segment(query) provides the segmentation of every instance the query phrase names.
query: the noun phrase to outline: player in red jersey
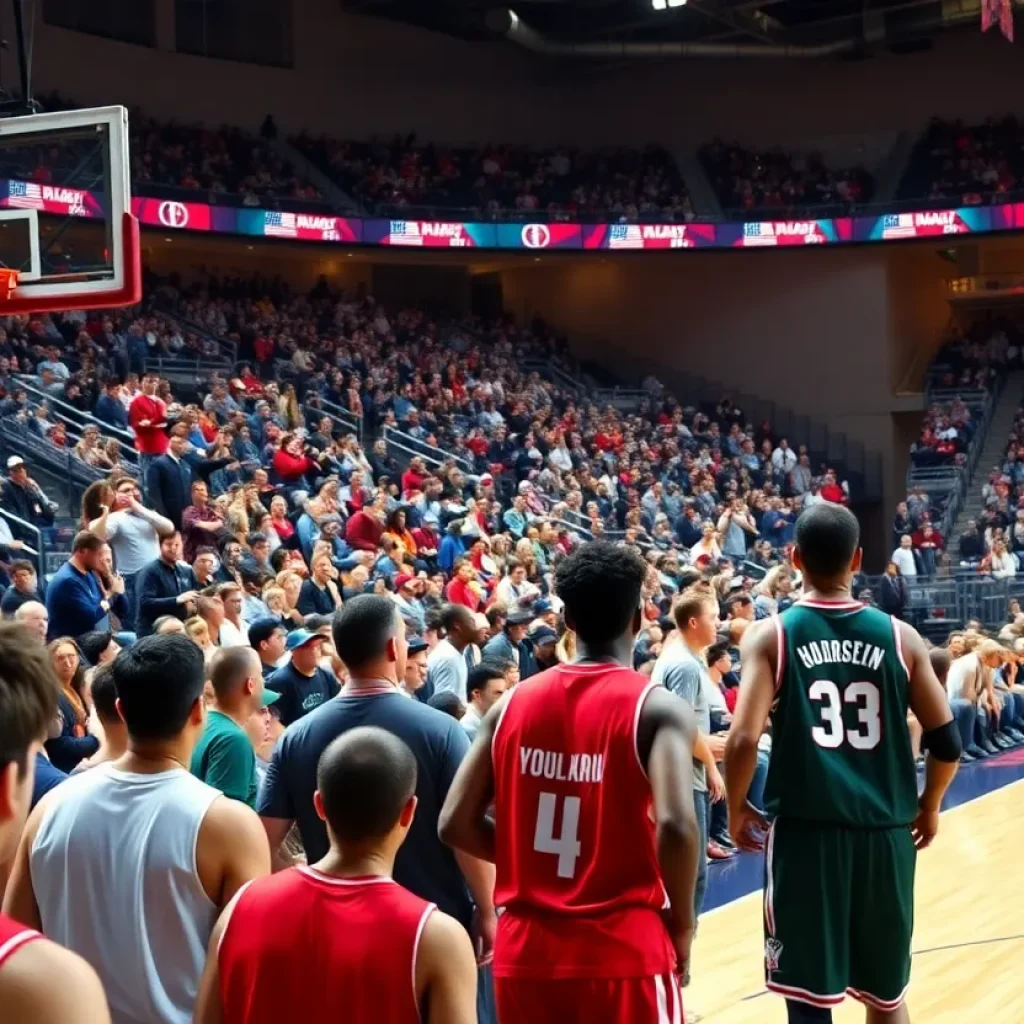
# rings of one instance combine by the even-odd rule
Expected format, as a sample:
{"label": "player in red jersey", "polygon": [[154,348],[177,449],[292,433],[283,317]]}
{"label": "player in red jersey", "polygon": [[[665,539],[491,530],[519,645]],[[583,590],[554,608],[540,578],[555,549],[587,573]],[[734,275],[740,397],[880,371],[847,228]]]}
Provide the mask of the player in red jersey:
{"label": "player in red jersey", "polygon": [[441,837],[455,847],[496,864],[495,905],[501,908],[494,957],[497,1003],[501,1024],[562,1024],[570,1020],[651,1024],[678,1024],[683,1018],[677,974],[686,967],[693,930],[693,898],[699,842],[692,797],[691,765],[695,726],[686,703],[631,669],[633,644],[641,625],[641,591],[647,567],[634,550],[597,541],[581,547],[558,565],[554,585],[565,606],[566,624],[577,634],[577,662],[549,669],[520,684],[484,717],[475,743],[456,776],[440,819]]}
{"label": "player in red jersey", "polygon": [[458,922],[392,881],[394,860],[415,814],[417,764],[410,749],[394,735],[376,727],[359,727],[344,733],[330,744],[319,759],[315,808],[327,825],[331,850],[317,863],[258,879],[241,889],[214,929],[195,1013],[194,1024],[279,1024],[283,1022],[364,1021],[398,1024],[476,1024],[476,964],[469,936]]}
{"label": "player in red jersey", "polygon": [[[0,623],[0,895],[31,805],[36,757],[57,713],[57,686],[45,650],[37,637],[21,624]],[[94,971],[83,959],[45,938],[39,933],[0,912],[0,1019],[6,1024],[108,1024],[110,1020],[104,991]]]}

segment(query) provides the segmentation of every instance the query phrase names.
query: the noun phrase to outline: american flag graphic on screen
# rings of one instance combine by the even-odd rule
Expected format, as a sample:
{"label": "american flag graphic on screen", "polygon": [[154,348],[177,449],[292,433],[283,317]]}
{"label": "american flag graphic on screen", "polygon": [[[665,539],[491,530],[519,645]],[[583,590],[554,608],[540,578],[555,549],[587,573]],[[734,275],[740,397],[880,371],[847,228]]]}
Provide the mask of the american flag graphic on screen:
{"label": "american flag graphic on screen", "polygon": [[610,227],[608,249],[644,249],[644,242],[640,226],[629,224],[615,224]]}
{"label": "american flag graphic on screen", "polygon": [[265,217],[264,232],[265,236],[288,238],[297,238],[296,214],[292,213],[273,211],[265,211]]}
{"label": "american flag graphic on screen", "polygon": [[390,221],[389,239],[391,244],[411,246],[423,246],[423,240],[420,230],[420,225],[418,221]]}
{"label": "american flag graphic on screen", "polygon": [[7,206],[15,208],[42,210],[44,205],[41,186],[35,183],[12,180],[8,184],[9,191]]}
{"label": "american flag graphic on screen", "polygon": [[912,213],[892,214],[883,216],[882,233],[883,239],[891,239],[913,237],[917,234],[914,222],[914,217]]}

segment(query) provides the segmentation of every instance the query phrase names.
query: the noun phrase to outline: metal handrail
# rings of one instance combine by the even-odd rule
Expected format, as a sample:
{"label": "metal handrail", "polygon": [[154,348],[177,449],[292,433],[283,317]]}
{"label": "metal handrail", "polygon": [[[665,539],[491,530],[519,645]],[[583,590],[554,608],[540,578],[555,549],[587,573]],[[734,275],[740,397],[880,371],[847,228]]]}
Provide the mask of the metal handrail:
{"label": "metal handrail", "polygon": [[41,557],[45,551],[45,538],[40,528],[4,508],[0,508],[0,515],[6,520],[17,525],[22,530],[35,535],[36,539],[37,549],[34,549],[25,543],[21,550],[26,551],[34,556]]}
{"label": "metal handrail", "polygon": [[454,461],[456,465],[466,473],[472,473],[473,469],[471,462],[463,456],[420,440],[407,433],[385,424],[382,431],[382,436],[389,448],[394,447],[405,453],[408,457],[419,456],[436,469],[449,460]]}
{"label": "metal handrail", "polygon": [[363,434],[363,418],[316,393],[316,404],[311,404],[309,394],[303,402],[303,408],[308,411],[328,416],[335,422],[341,425],[344,429],[356,433],[361,442]]}
{"label": "metal handrail", "polygon": [[334,426],[341,432],[359,432],[359,424],[351,414],[349,419],[344,419],[320,405],[312,405],[308,402],[304,402],[302,406],[303,411],[317,418],[325,416],[329,418]]}
{"label": "metal handrail", "polygon": [[81,410],[60,399],[47,394],[42,388],[29,382],[33,379],[30,375],[16,374],[17,385],[25,390],[27,394],[36,396],[39,400],[44,401],[61,414],[62,420],[84,421],[75,425],[82,426],[87,424],[97,426],[101,433],[110,438],[117,440],[134,453],[132,445],[132,435],[129,431],[118,428],[97,418],[92,414]]}

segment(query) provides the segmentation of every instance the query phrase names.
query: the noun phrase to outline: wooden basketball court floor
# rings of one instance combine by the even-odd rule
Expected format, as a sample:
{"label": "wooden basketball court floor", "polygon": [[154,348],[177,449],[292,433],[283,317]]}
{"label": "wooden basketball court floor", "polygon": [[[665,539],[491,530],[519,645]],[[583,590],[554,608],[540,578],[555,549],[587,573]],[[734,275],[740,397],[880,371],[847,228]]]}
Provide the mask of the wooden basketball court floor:
{"label": "wooden basketball court floor", "polygon": [[[919,855],[916,880],[914,951],[908,1004],[914,1024],[1024,1024],[1024,752],[1022,748],[961,769],[950,792],[935,843]],[[683,995],[686,1011],[698,1013],[706,1024],[786,1024],[784,1000],[764,989],[760,857],[746,855],[712,867],[709,897],[720,904],[701,917],[692,960],[692,982]],[[864,1021],[863,1005],[849,999],[832,1013],[836,1024]],[[749,881],[757,871],[756,891]]]}

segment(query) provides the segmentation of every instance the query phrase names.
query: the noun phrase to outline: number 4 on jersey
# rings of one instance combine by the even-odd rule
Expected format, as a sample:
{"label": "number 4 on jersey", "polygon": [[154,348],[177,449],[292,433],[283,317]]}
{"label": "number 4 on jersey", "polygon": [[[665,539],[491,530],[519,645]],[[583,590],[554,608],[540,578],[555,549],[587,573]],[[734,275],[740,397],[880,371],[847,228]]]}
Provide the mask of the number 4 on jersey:
{"label": "number 4 on jersey", "polygon": [[579,797],[565,796],[562,811],[560,836],[556,839],[554,835],[554,824],[558,802],[558,798],[554,793],[540,793],[534,841],[534,851],[558,856],[557,875],[561,878],[573,878],[575,871],[576,862],[581,853],[581,846],[577,838],[581,801]]}

